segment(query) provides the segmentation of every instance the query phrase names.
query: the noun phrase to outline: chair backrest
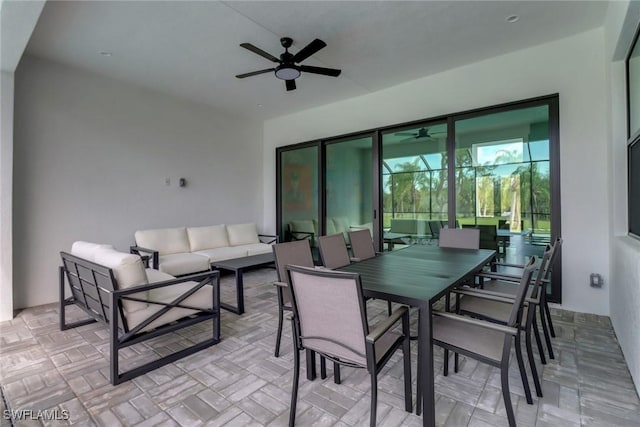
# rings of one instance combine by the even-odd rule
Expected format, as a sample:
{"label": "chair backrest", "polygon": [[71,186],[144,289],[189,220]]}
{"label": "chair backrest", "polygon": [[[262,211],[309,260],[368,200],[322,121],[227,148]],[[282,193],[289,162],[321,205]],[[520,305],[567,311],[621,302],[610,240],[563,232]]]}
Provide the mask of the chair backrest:
{"label": "chair backrest", "polygon": [[302,347],[360,366],[367,366],[365,340],[368,330],[364,300],[359,274],[289,266],[287,268],[289,278],[297,337]]}
{"label": "chair backrest", "polygon": [[320,255],[324,266],[331,269],[342,267],[351,263],[350,259],[344,238],[342,233],[332,235],[322,236],[318,239]]}
{"label": "chair backrest", "polygon": [[375,257],[376,253],[370,232],[368,229],[363,229],[359,230],[351,231],[348,233],[351,244],[351,248],[353,256],[360,259],[367,259]]}
{"label": "chair backrest", "polygon": [[517,289],[514,299],[514,303],[508,321],[508,326],[513,327],[520,323],[523,303],[529,287],[533,272],[536,268],[535,264],[536,260],[535,256],[532,256],[528,263],[523,270],[522,277]]}
{"label": "chair backrest", "polygon": [[439,246],[445,248],[477,249],[480,247],[480,230],[471,228],[461,229],[454,229],[444,228],[440,230]]}
{"label": "chair backrest", "polygon": [[545,292],[543,279],[544,280],[549,277],[551,264],[550,262],[553,257],[556,248],[555,245],[547,245],[543,254],[538,270],[532,292],[531,293],[531,297],[535,299],[539,298],[540,292]]}
{"label": "chair backrest", "polygon": [[306,267],[314,267],[314,264],[309,240],[307,239],[276,244],[272,245],[273,252],[277,269],[278,281],[283,282],[287,282],[286,265],[294,265]]}
{"label": "chair backrest", "polygon": [[440,231],[442,228],[441,222],[436,220],[429,220],[428,223],[430,231],[431,234],[433,238],[439,238]]}

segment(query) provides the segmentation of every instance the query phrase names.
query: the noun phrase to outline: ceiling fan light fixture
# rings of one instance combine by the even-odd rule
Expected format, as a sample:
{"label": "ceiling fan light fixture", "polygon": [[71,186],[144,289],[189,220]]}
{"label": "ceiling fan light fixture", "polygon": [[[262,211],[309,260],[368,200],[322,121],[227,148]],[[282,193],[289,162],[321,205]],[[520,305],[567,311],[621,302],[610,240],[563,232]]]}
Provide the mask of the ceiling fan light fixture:
{"label": "ceiling fan light fixture", "polygon": [[294,65],[283,64],[275,68],[275,75],[278,79],[285,80],[293,80],[299,77],[301,74],[300,70]]}

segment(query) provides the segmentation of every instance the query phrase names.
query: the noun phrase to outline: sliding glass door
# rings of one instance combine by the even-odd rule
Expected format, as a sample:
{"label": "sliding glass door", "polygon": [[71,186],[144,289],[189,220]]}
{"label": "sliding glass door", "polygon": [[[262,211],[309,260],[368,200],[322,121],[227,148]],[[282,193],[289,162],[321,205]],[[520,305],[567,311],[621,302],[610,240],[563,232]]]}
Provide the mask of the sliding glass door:
{"label": "sliding glass door", "polygon": [[348,243],[348,230],[365,228],[373,232],[373,157],[373,138],[368,135],[364,136],[334,141],[328,141],[325,145],[325,171],[324,188],[325,200],[324,235],[342,233]]}

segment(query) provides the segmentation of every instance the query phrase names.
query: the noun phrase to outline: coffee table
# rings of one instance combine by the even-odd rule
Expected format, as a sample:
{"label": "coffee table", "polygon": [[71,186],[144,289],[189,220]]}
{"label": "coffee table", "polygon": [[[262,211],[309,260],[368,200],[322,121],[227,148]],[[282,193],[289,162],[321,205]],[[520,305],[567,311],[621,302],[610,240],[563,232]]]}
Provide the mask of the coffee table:
{"label": "coffee table", "polygon": [[262,254],[211,262],[212,269],[234,271],[236,280],[236,306],[221,302],[221,307],[236,314],[243,314],[244,312],[243,273],[248,270],[268,266],[275,263],[273,252]]}

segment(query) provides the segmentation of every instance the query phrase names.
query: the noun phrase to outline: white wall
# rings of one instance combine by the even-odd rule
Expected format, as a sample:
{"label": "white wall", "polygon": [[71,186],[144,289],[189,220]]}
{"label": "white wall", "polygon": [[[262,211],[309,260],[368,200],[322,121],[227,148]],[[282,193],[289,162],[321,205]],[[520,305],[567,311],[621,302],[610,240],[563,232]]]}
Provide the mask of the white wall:
{"label": "white wall", "polygon": [[611,257],[612,261],[610,295],[610,314],[613,326],[637,389],[640,394],[640,310],[640,241],[627,236],[627,150],[625,67],[624,60],[640,20],[640,2],[615,2],[610,4],[605,25],[607,59],[609,63],[608,75],[610,88],[611,146],[611,190],[612,198],[610,219],[612,228],[611,241]]}
{"label": "white wall", "polygon": [[[563,307],[572,310],[602,314],[609,314],[609,206],[607,108],[606,102],[607,90],[605,75],[604,38],[602,28],[551,43],[501,56],[417,80],[364,96],[304,111],[265,122],[264,141],[264,194],[275,194],[275,147],[283,145],[376,127],[555,93],[560,93],[561,172],[563,256]],[[265,198],[265,227],[275,227],[275,198]],[[606,281],[603,289],[589,288],[588,279],[591,272],[601,273]]]}
{"label": "white wall", "polygon": [[[261,185],[257,185],[262,178],[262,123],[253,123],[224,116],[207,107],[158,94],[82,71],[31,57],[23,58],[15,76],[14,252],[14,290],[16,308],[56,301],[57,297],[57,269],[60,250],[68,250],[74,240],[84,240],[110,243],[127,251],[136,229],[190,225],[204,225],[261,221],[263,202]],[[187,188],[178,188],[178,177],[185,177],[188,182]],[[171,186],[165,186],[166,177],[171,178]]]}
{"label": "white wall", "polygon": [[0,77],[0,209],[0,295],[0,321],[12,319],[13,315],[13,300],[12,233],[12,195],[13,161],[13,124],[14,102],[14,72],[2,71]]}

